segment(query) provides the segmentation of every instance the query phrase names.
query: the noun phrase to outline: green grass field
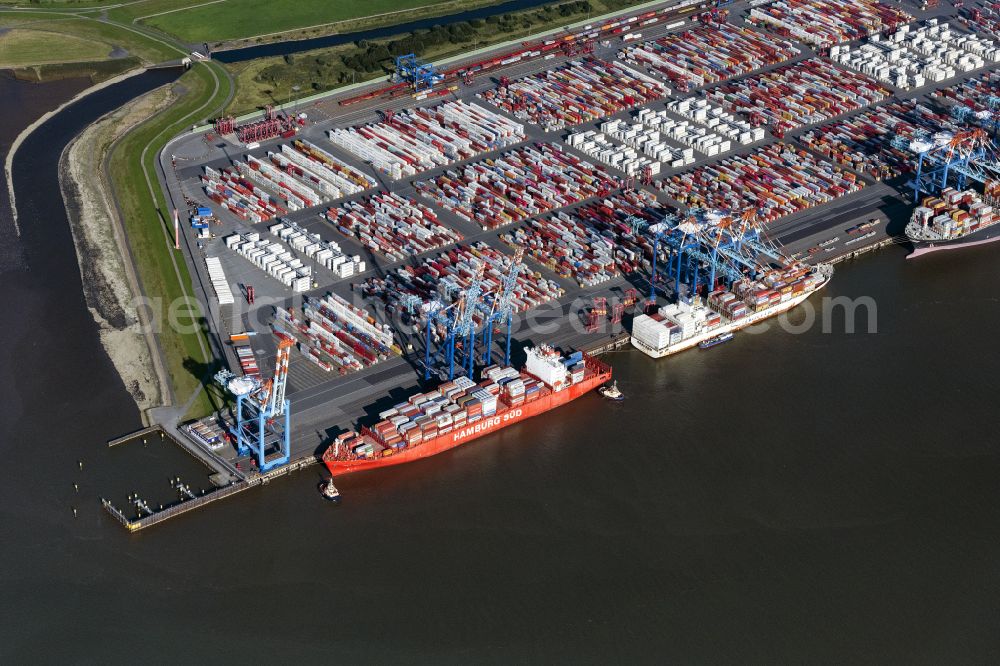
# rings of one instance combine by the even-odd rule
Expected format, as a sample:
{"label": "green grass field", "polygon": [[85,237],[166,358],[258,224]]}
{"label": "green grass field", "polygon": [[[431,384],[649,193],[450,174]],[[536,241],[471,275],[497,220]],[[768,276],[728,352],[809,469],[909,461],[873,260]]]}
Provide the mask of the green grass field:
{"label": "green grass field", "polygon": [[[34,32],[33,40],[50,40],[52,50],[63,52],[67,50],[62,45],[62,41],[81,40],[93,43],[98,49],[106,49],[101,57],[106,57],[115,45],[123,48],[133,55],[147,62],[156,63],[180,57],[184,52],[170,46],[130,28],[98,21],[93,18],[57,15],[53,13],[0,12],[0,27],[15,29],[19,32]],[[45,62],[65,62],[99,59],[69,54],[70,60],[46,58]],[[22,57],[18,62],[22,65],[39,64]],[[77,41],[73,41],[73,45],[84,47]],[[6,39],[0,39],[1,48]],[[8,37],[13,33],[5,33],[4,38]]]}
{"label": "green grass field", "polygon": [[38,64],[103,60],[107,58],[113,49],[112,45],[75,36],[31,29],[17,28],[5,33],[0,38],[0,67],[15,67]]}
{"label": "green grass field", "polygon": [[[223,1],[161,15],[143,20],[146,24],[191,42],[209,42],[249,37],[394,12],[404,12],[397,17],[386,16],[386,23],[407,19],[406,10],[428,9],[442,0],[369,0],[360,4],[343,0],[307,0],[259,2],[255,0],[225,0]],[[463,4],[448,2],[447,6],[452,7]],[[128,10],[133,13],[137,8],[131,5]],[[160,5],[171,0],[159,0]]]}

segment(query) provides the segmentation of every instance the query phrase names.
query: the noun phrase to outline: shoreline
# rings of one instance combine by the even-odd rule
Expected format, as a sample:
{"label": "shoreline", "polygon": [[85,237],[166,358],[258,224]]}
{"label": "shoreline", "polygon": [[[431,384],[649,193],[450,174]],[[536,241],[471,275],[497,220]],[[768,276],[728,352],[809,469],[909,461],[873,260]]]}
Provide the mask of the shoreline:
{"label": "shoreline", "polygon": [[11,213],[16,236],[20,237],[21,233],[18,218],[15,194],[12,176],[13,160],[20,146],[36,129],[69,106],[92,93],[148,71],[145,67],[140,67],[88,87],[57,107],[45,113],[22,130],[14,140],[6,156],[4,166],[4,173],[8,190]]}
{"label": "shoreline", "polygon": [[150,421],[149,410],[169,404],[171,392],[153,328],[144,309],[135,307],[137,299],[144,298],[111,189],[105,174],[101,174],[101,165],[110,148],[121,136],[171,104],[175,98],[168,86],[163,86],[134,100],[99,119],[74,138],[62,151],[58,165],[60,188],[75,247],[86,305],[97,325],[101,343],[146,422]]}

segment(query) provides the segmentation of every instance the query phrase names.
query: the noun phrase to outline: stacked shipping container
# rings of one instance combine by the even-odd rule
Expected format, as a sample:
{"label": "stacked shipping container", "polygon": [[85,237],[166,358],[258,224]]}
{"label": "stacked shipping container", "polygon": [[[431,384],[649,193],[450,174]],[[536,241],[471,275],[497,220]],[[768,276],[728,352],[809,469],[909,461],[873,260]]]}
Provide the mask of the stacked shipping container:
{"label": "stacked shipping container", "polygon": [[204,168],[205,174],[201,176],[203,186],[209,198],[242,220],[254,223],[265,221],[286,213],[287,209],[277,203],[272,196],[250,180],[245,178],[239,173],[229,169],[224,169],[220,172],[206,166]]}
{"label": "stacked shipping container", "polygon": [[864,184],[852,174],[818,159],[803,150],[797,150],[783,143],[775,143],[747,155],[731,157],[713,165],[700,167],[659,182],[660,188],[675,200],[692,207],[738,211],[755,209],[762,221],[769,222],[788,214],[826,203],[862,188]]}
{"label": "stacked shipping container", "polygon": [[719,87],[709,92],[708,99],[718,102],[729,111],[742,112],[767,118],[776,127],[790,128],[820,122],[865,106],[883,102],[891,93],[868,76],[843,70],[819,59],[812,59],[775,69],[763,74]]}
{"label": "stacked shipping container", "polygon": [[326,371],[337,369],[341,374],[362,369],[401,353],[399,347],[394,343],[390,327],[377,324],[374,318],[368,311],[353,306],[336,294],[329,294],[321,298],[304,298],[301,319],[296,317],[293,313],[280,307],[275,308],[275,330],[278,335],[288,335],[296,339],[304,356],[309,360]]}
{"label": "stacked shipping container", "polygon": [[293,250],[305,254],[307,258],[335,273],[339,278],[346,278],[365,271],[366,265],[359,255],[349,256],[344,253],[339,244],[333,241],[325,241],[318,233],[310,232],[294,222],[287,220],[282,221],[269,227],[269,232],[288,244]]}
{"label": "stacked shipping container", "polygon": [[653,194],[643,190],[627,190],[618,195],[583,206],[572,213],[560,212],[549,219],[536,220],[500,236],[503,241],[513,246],[523,246],[528,254],[561,277],[574,279],[582,286],[594,286],[612,278],[620,272],[630,273],[644,265],[647,258],[651,256],[651,246],[644,234],[633,235],[630,218],[639,218],[647,224],[658,222],[668,210],[660,205]]}
{"label": "stacked shipping container", "polygon": [[915,155],[901,144],[899,148],[894,147],[893,142],[897,137],[907,143],[916,138],[927,137],[940,130],[956,130],[948,118],[913,100],[879,106],[856,116],[826,124],[801,135],[799,141],[836,162],[880,180],[896,177],[911,170],[915,162]]}
{"label": "stacked shipping container", "polygon": [[590,163],[560,149],[553,144],[539,144],[534,147],[526,146],[480,162],[466,165],[458,171],[450,170],[432,180],[414,183],[415,188],[440,205],[486,229],[496,228],[595,196],[602,196],[617,185],[606,172]]}
{"label": "stacked shipping container", "polygon": [[[480,242],[470,246],[458,246],[434,257],[425,259],[417,266],[401,266],[384,278],[370,278],[364,285],[366,295],[379,296],[393,306],[407,308],[407,300],[417,300],[421,314],[426,312],[433,302],[450,303],[470,285],[478,269],[483,268],[483,293],[499,293],[502,289],[503,281],[510,268],[511,257]],[[516,311],[524,311],[561,297],[565,290],[556,282],[548,280],[539,274],[523,270],[519,273],[511,304]]]}
{"label": "stacked shipping container", "polygon": [[554,130],[602,118],[632,107],[665,97],[670,92],[664,84],[618,63],[591,59],[586,59],[515,81],[482,94],[482,98],[521,119],[549,130]]}
{"label": "stacked shipping container", "polygon": [[626,60],[646,67],[669,80],[681,91],[723,81],[789,59],[799,51],[788,41],[749,29],[726,24],[722,26],[700,27],[680,33],[671,34],[657,40],[627,47],[618,56]]}
{"label": "stacked shipping container", "polygon": [[846,41],[853,41],[913,21],[913,17],[901,10],[875,0],[779,0],[751,9],[749,20],[752,24],[771,29],[781,35],[788,36],[814,46],[827,46]]}
{"label": "stacked shipping container", "polygon": [[938,100],[951,102],[969,109],[967,113],[969,119],[975,122],[977,118],[987,126],[995,122],[1000,104],[1000,72],[994,71],[989,71],[977,77],[949,87],[934,92],[933,96]]}
{"label": "stacked shipping container", "polygon": [[328,132],[330,141],[366,161],[393,179],[400,179],[430,169],[473,157],[481,153],[509,146],[524,140],[524,126],[478,105],[459,101],[450,101],[433,107],[407,110],[381,122],[345,129],[339,128]]}
{"label": "stacked shipping container", "polygon": [[401,260],[408,256],[420,254],[462,240],[462,235],[439,222],[435,213],[427,206],[395,193],[378,193],[363,201],[344,202],[339,208],[329,208],[324,215],[341,233],[360,239],[364,245],[373,251],[394,261]]}

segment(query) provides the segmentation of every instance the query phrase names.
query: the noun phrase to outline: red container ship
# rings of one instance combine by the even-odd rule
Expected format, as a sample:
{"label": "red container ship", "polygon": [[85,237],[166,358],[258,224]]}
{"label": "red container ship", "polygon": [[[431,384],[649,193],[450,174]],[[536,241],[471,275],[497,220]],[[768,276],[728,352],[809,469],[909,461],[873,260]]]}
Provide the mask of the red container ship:
{"label": "red container ship", "polygon": [[522,372],[510,367],[492,366],[484,369],[479,384],[464,376],[447,382],[430,392],[416,395],[379,415],[382,421],[358,433],[353,431],[339,435],[323,455],[323,461],[333,475],[404,463],[434,455],[563,405],[589,392],[612,378],[611,366],[579,352],[564,357],[547,345],[527,349],[527,364]]}

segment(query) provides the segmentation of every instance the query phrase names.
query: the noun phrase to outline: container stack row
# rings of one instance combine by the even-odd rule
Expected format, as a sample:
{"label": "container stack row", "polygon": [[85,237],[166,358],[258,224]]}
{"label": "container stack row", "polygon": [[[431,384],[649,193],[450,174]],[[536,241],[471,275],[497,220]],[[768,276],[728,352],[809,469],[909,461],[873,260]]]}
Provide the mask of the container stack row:
{"label": "container stack row", "polygon": [[669,128],[664,127],[657,121],[649,121],[650,117],[647,113],[647,108],[638,112],[637,121],[632,123],[620,120],[612,120],[602,124],[602,130],[626,144],[640,150],[646,155],[661,163],[666,164],[673,168],[684,166],[694,161],[693,148],[676,148],[667,144],[663,139],[664,135],[670,136]]}
{"label": "container stack row", "polygon": [[302,309],[302,318],[297,318],[292,312],[276,306],[274,319],[276,332],[293,337],[306,358],[326,371],[337,370],[342,374],[364,368],[400,354],[400,348],[394,344],[391,333],[387,327],[378,325],[368,311],[352,307],[342,298],[333,294],[320,298],[305,298]]}
{"label": "container stack row", "polygon": [[[719,106],[713,104],[705,99],[688,98],[669,102],[666,107],[674,113],[691,120],[710,129],[713,133],[729,141],[745,145],[764,139],[766,133],[762,127],[754,127],[749,123],[736,117]],[[653,116],[652,110],[645,109],[639,115],[641,121],[644,113]]]}
{"label": "container stack row", "polygon": [[390,192],[376,194],[362,201],[351,201],[326,211],[325,216],[343,235],[356,237],[373,252],[395,261],[401,260],[409,256],[421,254],[462,240],[462,235],[441,223],[431,208],[410,198]]}
{"label": "container stack row", "polygon": [[527,254],[561,278],[574,280],[581,286],[590,287],[607,281],[617,276],[614,255],[614,245],[611,239],[602,236],[597,230],[565,212],[558,212],[551,218],[531,220],[525,225],[501,235],[501,240],[514,247],[524,247]]}
{"label": "container stack row", "polygon": [[209,198],[242,220],[252,223],[259,223],[287,213],[287,209],[277,203],[273,197],[253,182],[243,177],[235,170],[225,169],[218,171],[206,166],[201,177],[202,184]]}
{"label": "container stack row", "polygon": [[[345,193],[351,194],[377,186],[377,181],[316,145],[303,139],[297,139],[292,142],[292,149],[310,160],[310,168],[321,168],[325,175],[327,171],[331,177],[336,176],[349,183],[340,186]],[[292,151],[282,145],[282,152],[291,157]]]}
{"label": "container stack row", "polygon": [[690,147],[691,153],[683,155],[683,160],[689,163],[693,160],[693,150],[707,155],[714,156],[731,149],[732,142],[711,131],[707,127],[694,124],[688,120],[679,120],[669,115],[664,111],[653,111],[649,109],[643,109],[638,116],[642,124],[649,128]]}
{"label": "container stack row", "polygon": [[324,240],[318,233],[310,232],[295,222],[288,220],[284,220],[268,227],[270,233],[285,242],[294,250],[303,254],[309,259],[317,264],[333,272],[341,279],[366,271],[366,262],[358,255],[349,256],[343,251],[338,243]]}
{"label": "container stack row", "polygon": [[258,232],[249,232],[242,234],[233,234],[224,238],[226,246],[253,263],[260,269],[296,292],[305,292],[311,287],[312,271],[310,266],[305,265],[280,243],[261,239]]}
{"label": "container stack row", "polygon": [[482,98],[520,119],[543,127],[548,131],[596,120],[635,106],[644,104],[668,96],[669,90],[665,84],[616,62],[609,62],[588,58],[517,80],[483,93]]}
{"label": "container stack row", "polygon": [[253,182],[262,187],[265,191],[281,200],[287,210],[292,211],[318,206],[323,200],[317,188],[306,184],[288,173],[281,170],[267,161],[256,158],[251,155],[246,155],[246,161],[234,160],[233,165],[242,177]]}
{"label": "container stack row", "polygon": [[949,87],[935,91],[934,96],[937,100],[951,102],[959,108],[963,107],[969,110],[961,113],[969,121],[979,121],[989,125],[995,121],[997,110],[1000,103],[1000,71],[988,71],[979,76]]}
{"label": "container stack row", "polygon": [[713,165],[704,166],[659,182],[660,188],[675,200],[691,207],[736,211],[757,210],[760,220],[770,222],[789,214],[826,203],[862,188],[863,184],[854,174],[817,159],[807,152],[779,142],[762,148],[750,154],[731,157]]}
{"label": "container stack row", "polygon": [[870,77],[838,68],[820,59],[813,59],[775,69],[763,74],[719,87],[709,92],[708,98],[722,105],[728,110],[768,119],[775,128],[791,129],[795,127],[824,121],[836,116],[884,101],[891,93]]}
{"label": "container stack row", "polygon": [[294,141],[294,146],[285,144],[280,145],[280,152],[268,152],[268,157],[274,165],[320,193],[325,198],[331,200],[355,194],[376,185],[376,182],[359,171],[341,162],[328,153],[305,141]]}
{"label": "container stack row", "polygon": [[[470,246],[458,246],[412,266],[401,266],[384,278],[370,278],[365,284],[365,295],[381,298],[393,307],[426,313],[434,302],[452,303],[460,293],[468,288],[479,268],[483,269],[483,293],[500,293],[504,280],[513,258],[481,242]],[[512,301],[514,311],[522,312],[562,297],[565,291],[557,282],[545,279],[541,274],[522,269],[518,275]]]}
{"label": "container stack row", "polygon": [[[646,266],[652,254],[652,247],[647,235],[642,232],[645,227],[660,221],[670,210],[662,206],[651,192],[640,190],[624,190],[618,195],[584,205],[570,214],[561,211],[550,219],[535,220],[500,237],[503,241],[513,246],[524,246],[528,254],[561,277],[574,279],[582,286],[592,286],[611,279],[620,272],[628,274]],[[644,224],[633,234],[632,221],[640,220]]]}
{"label": "container stack row", "polygon": [[481,106],[461,101],[450,101],[433,107],[407,110],[379,122],[351,128],[338,128],[328,132],[330,142],[372,164],[379,171],[396,180],[430,169],[470,158],[482,153],[512,145],[525,139],[524,126]]}
{"label": "container stack row", "polygon": [[879,35],[873,35],[869,42],[854,50],[847,44],[832,46],[830,52],[830,57],[833,61],[871,76],[876,79],[904,90],[921,87],[927,84],[928,79],[937,75],[939,65],[928,58],[907,49],[905,44],[917,33],[909,31],[910,26],[904,25],[886,40],[879,39]]}
{"label": "container stack row", "polygon": [[[650,174],[655,175],[660,172],[660,161],[656,159],[651,159],[640,154],[636,148],[631,145],[623,146],[610,140],[604,132],[592,130],[569,134],[566,140],[568,144],[602,163],[620,169],[630,176],[641,176],[648,170]],[[665,161],[669,161],[672,155],[670,148],[665,146],[662,150],[655,153],[657,158],[662,156]],[[611,135],[621,140],[621,131]],[[611,121],[603,125],[615,123],[617,128],[621,121]]]}
{"label": "container stack row", "polygon": [[449,170],[435,179],[414,183],[416,189],[443,207],[485,229],[496,228],[595,196],[602,196],[615,187],[616,183],[604,170],[551,144],[539,144],[510,151],[497,157],[466,165],[459,170]]}
{"label": "container stack row", "polygon": [[751,8],[749,23],[773,30],[778,34],[790,37],[814,46],[828,46],[842,42],[857,40],[914,21],[913,17],[902,10],[875,0],[778,0],[763,6]]}
{"label": "container stack row", "polygon": [[894,102],[871,109],[861,114],[820,126],[801,135],[800,142],[837,163],[851,168],[879,180],[889,179],[910,171],[915,164],[916,156],[908,148],[909,140],[929,136],[938,131],[956,129],[948,117],[912,100]]}
{"label": "container stack row", "polygon": [[206,257],[206,264],[213,287],[220,305],[230,305],[234,304],[235,300],[221,263],[218,257]]}
{"label": "container stack row", "polygon": [[963,34],[953,31],[949,23],[939,23],[937,19],[930,19],[918,28],[904,34],[904,38],[892,37],[911,51],[925,57],[934,69],[925,72],[925,79],[933,81],[943,80],[941,73],[954,75],[953,70],[968,72],[1000,60],[1000,50],[992,40],[982,38],[973,34]]}
{"label": "container stack row", "polygon": [[668,35],[657,40],[627,47],[618,55],[627,62],[646,67],[667,79],[680,91],[685,92],[691,89],[723,81],[794,57],[799,52],[790,42],[746,28],[726,24],[722,26],[706,26]]}
{"label": "container stack row", "polygon": [[982,7],[974,6],[962,11],[959,21],[971,32],[995,40],[1000,40],[1000,8],[994,3]]}
{"label": "container stack row", "polygon": [[259,368],[251,345],[235,345],[234,351],[240,364],[243,376],[259,378],[260,374]]}

